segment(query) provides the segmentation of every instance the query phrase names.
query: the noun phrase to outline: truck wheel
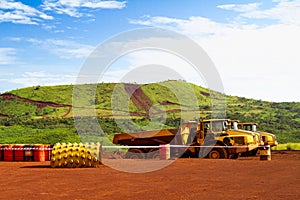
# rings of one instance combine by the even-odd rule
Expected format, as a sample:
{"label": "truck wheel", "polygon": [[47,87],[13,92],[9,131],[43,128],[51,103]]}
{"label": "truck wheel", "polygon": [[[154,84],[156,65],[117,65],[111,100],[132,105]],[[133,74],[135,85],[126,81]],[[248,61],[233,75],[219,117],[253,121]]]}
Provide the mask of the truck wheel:
{"label": "truck wheel", "polygon": [[239,153],[235,153],[229,158],[233,159],[237,159],[239,157]]}
{"label": "truck wheel", "polygon": [[129,149],[125,156],[125,158],[130,159],[144,159],[145,157],[145,156],[144,152],[140,149]]}
{"label": "truck wheel", "polygon": [[179,157],[182,158],[192,158],[197,157],[197,154],[194,152],[195,153],[191,152],[192,151],[188,149]]}
{"label": "truck wheel", "polygon": [[207,158],[208,157],[209,149],[203,148],[201,148],[198,155],[199,158]]}
{"label": "truck wheel", "polygon": [[223,159],[228,158],[228,155],[225,149],[223,148],[214,148],[208,153],[207,157],[210,159]]}
{"label": "truck wheel", "polygon": [[241,156],[245,157],[252,156],[256,156],[256,155],[258,151],[258,149],[255,149],[253,150],[241,153]]}
{"label": "truck wheel", "polygon": [[153,159],[158,160],[160,159],[160,153],[159,149],[151,149],[147,155],[148,160],[149,159]]}
{"label": "truck wheel", "polygon": [[250,156],[256,156],[257,152],[258,152],[258,148],[250,151]]}

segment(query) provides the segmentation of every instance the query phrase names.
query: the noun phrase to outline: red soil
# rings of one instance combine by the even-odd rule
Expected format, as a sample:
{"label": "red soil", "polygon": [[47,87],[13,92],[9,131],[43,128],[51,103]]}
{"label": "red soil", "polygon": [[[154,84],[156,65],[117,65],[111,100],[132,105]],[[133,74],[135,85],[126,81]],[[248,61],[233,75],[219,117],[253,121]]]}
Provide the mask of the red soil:
{"label": "red soil", "polygon": [[125,84],[124,86],[126,91],[129,95],[132,101],[135,105],[138,108],[142,109],[146,111],[146,118],[149,119],[150,119],[150,110],[153,104],[152,103],[148,96],[144,93],[139,85],[133,84]]}
{"label": "red soil", "polygon": [[[235,160],[182,159],[177,160],[167,167],[157,171],[139,174],[133,174],[117,171],[106,166],[102,165],[98,168],[78,169],[53,169],[49,167],[49,162],[0,162],[0,170],[1,174],[0,189],[1,199],[146,199],[250,199],[299,199],[300,195],[300,151],[295,152],[272,152],[272,161],[260,161],[259,157],[251,158],[243,158]],[[135,163],[142,161],[128,160],[125,159],[120,161]]]}

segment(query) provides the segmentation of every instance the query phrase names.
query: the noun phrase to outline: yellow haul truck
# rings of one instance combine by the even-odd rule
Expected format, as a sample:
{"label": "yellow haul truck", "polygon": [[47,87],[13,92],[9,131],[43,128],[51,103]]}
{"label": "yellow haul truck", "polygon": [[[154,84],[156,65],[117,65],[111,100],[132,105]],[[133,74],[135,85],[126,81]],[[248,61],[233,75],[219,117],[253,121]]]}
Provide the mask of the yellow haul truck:
{"label": "yellow haul truck", "polygon": [[[234,135],[235,134],[237,134],[242,131],[245,134],[251,134],[253,136],[255,143],[259,146],[263,146],[264,144],[263,140],[260,133],[257,132],[252,130],[253,129],[246,129],[242,128],[241,123],[239,120],[227,120],[229,121],[229,125],[228,127],[233,131],[229,132]],[[257,148],[250,151],[244,152],[240,155],[242,156],[256,156],[257,153],[259,148]]]}
{"label": "yellow haul truck", "polygon": [[[248,137],[248,141],[252,141],[244,144],[245,145],[249,145],[254,146],[257,148],[252,148],[247,151],[243,150],[243,148],[239,155],[246,156],[251,156],[256,155],[259,146],[263,145],[261,137],[257,132],[239,129],[238,126],[239,120],[223,119],[216,119],[212,120],[204,120],[203,122],[206,127],[209,123],[213,126],[218,126],[219,128],[212,127],[212,131],[217,135],[228,135],[226,136],[236,140],[237,136],[239,135],[246,136]],[[220,125],[217,124],[223,123],[224,120],[225,126],[223,127],[227,127],[227,129],[224,134],[224,129],[221,133],[220,130]],[[236,146],[239,143],[235,143]],[[232,157],[236,159],[236,156]]]}
{"label": "yellow haul truck", "polygon": [[238,125],[240,129],[252,131],[257,133],[260,134],[260,135],[262,139],[263,145],[270,145],[270,147],[277,146],[278,144],[276,136],[273,134],[261,131],[257,131],[257,123],[239,123]]}
{"label": "yellow haul truck", "polygon": [[253,135],[245,131],[239,131],[238,133],[232,134],[234,130],[228,129],[228,120],[224,119],[215,119],[211,120],[200,120],[199,123],[193,122],[184,123],[178,128],[172,129],[156,130],[130,133],[114,134],[113,144],[117,144],[131,146],[137,146],[135,147],[130,147],[126,153],[125,158],[150,159],[154,159],[159,157],[159,145],[164,144],[174,145],[170,149],[170,153],[171,157],[204,157],[214,159],[238,158],[241,153],[250,151],[258,148],[258,145],[253,136]]}
{"label": "yellow haul truck", "polygon": [[244,129],[244,127],[240,125],[243,124],[238,120],[228,120],[229,124],[229,129],[235,130],[231,132],[231,134],[235,134],[240,132],[241,130],[244,133],[251,134],[254,138],[255,142],[259,145],[264,145],[262,138],[260,133],[257,132],[252,130],[253,129]]}

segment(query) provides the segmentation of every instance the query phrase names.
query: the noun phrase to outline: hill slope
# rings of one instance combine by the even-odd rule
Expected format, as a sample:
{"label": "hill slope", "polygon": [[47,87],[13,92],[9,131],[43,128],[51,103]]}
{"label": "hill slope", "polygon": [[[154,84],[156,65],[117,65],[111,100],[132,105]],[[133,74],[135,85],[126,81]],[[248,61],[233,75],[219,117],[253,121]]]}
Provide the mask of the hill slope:
{"label": "hill slope", "polygon": [[[132,84],[125,84],[105,83],[97,84],[97,91],[91,91],[88,84],[77,86],[87,97],[95,94],[94,102],[91,101],[86,107],[95,108],[97,117],[105,124],[103,132],[110,135],[120,131],[114,121],[112,117],[119,117],[128,120],[129,124],[133,122],[129,119],[134,119],[134,123],[147,124],[150,118],[166,113],[168,127],[173,127],[178,125],[178,120],[181,111],[187,114],[195,111],[195,102],[200,109],[198,117],[203,119],[211,117],[211,97],[212,91],[192,84],[181,81],[169,81],[159,83],[142,85]],[[71,85],[58,86],[32,87],[15,90],[9,92],[1,95],[0,102],[0,143],[22,143],[35,142],[52,143],[60,141],[78,141],[79,139],[74,127],[72,115],[73,111],[72,104],[73,86]],[[279,142],[283,143],[288,142],[300,142],[300,103],[293,102],[289,103],[277,103],[251,99],[234,96],[223,96],[226,100],[226,117],[247,122],[258,122],[260,129],[277,135]],[[196,98],[196,103],[190,96],[187,87],[192,88]],[[159,124],[157,127],[148,127],[151,128],[160,128]],[[222,97],[222,93],[217,95]],[[112,97],[114,103],[112,107]],[[124,107],[124,100],[126,104]]]}

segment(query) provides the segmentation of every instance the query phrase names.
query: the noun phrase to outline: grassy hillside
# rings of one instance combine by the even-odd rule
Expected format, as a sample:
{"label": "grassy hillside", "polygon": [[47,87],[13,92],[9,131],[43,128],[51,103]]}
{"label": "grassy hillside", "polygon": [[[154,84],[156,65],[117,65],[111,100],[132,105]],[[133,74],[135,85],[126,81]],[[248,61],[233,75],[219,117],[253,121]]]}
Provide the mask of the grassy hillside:
{"label": "grassy hillside", "polygon": [[9,92],[18,96],[29,99],[34,100],[48,102],[54,102],[60,104],[65,104],[70,105],[72,104],[72,100],[73,86],[71,85],[62,85],[60,86],[37,86],[25,88],[20,89]]}
{"label": "grassy hillside", "polygon": [[[0,143],[49,143],[75,141],[79,141],[73,121],[72,97],[73,93],[73,85],[63,85],[61,86],[41,86],[18,89],[8,92],[0,97]],[[139,90],[133,92],[131,100],[128,93],[135,85],[108,83],[103,83],[91,86],[96,86],[95,99],[95,107],[92,102],[87,102],[86,107],[95,108],[96,114],[98,119],[104,127],[104,133],[100,137],[106,134],[110,135],[121,131],[113,120],[111,100],[113,92],[118,94],[114,96],[114,110],[117,118],[124,118],[124,114],[130,112],[131,118],[125,117],[125,121],[130,131],[137,131],[132,123],[136,123],[144,126],[148,124],[149,115],[153,112],[159,115],[160,110],[166,112],[168,118],[166,123],[166,127],[176,127],[179,123],[180,111],[184,111],[188,116],[189,112],[193,112],[193,106],[195,103],[188,92],[187,87],[192,89],[196,97],[196,103],[200,110],[198,117],[204,119],[211,118],[211,96],[212,92],[207,89],[188,83],[181,81],[168,81],[160,83],[141,85]],[[245,122],[254,122],[259,123],[259,129],[276,134],[280,143],[295,142],[300,142],[300,103],[295,102],[285,103],[277,103],[251,99],[234,96],[226,96],[226,114],[227,118],[238,119]],[[88,85],[84,85],[76,86],[79,91],[87,97],[94,93]],[[149,128],[159,128],[162,124],[153,124]],[[86,132],[93,132],[88,126]],[[125,106],[123,102],[129,99]],[[7,96],[7,94],[11,94],[16,96]]]}

